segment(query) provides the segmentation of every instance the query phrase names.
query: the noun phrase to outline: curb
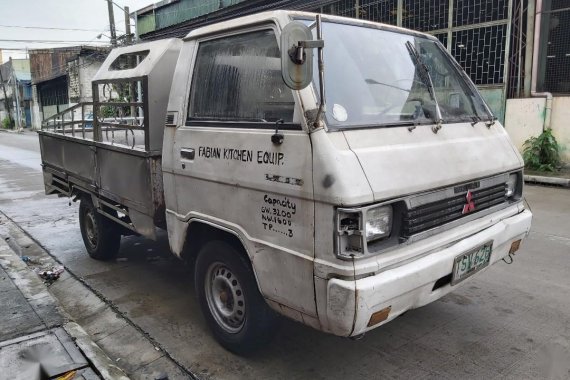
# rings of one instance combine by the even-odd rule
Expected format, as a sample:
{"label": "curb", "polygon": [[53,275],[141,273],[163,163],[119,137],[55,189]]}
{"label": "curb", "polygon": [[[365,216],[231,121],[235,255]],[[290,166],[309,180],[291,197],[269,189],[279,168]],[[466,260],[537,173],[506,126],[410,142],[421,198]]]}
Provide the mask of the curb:
{"label": "curb", "polygon": [[[28,300],[33,309],[44,322],[48,329],[52,329],[56,327],[61,326],[73,339],[75,344],[91,364],[99,375],[105,380],[127,380],[129,379],[125,374],[106,354],[77,323],[73,322],[68,314],[61,307],[54,296],[49,291],[47,287],[43,282],[12,248],[4,239],[0,239],[0,247],[3,247],[0,262],[2,267],[10,277],[16,286]],[[57,314],[61,316],[61,320],[54,322],[53,312],[47,313],[45,309],[52,305],[56,308]],[[41,300],[43,301],[39,306],[31,301]]]}
{"label": "curb", "polygon": [[566,187],[570,187],[570,179],[555,177],[542,176],[532,175],[524,175],[524,181],[528,183],[552,185]]}
{"label": "curb", "polygon": [[75,343],[86,357],[97,370],[104,380],[130,380],[121,369],[113,363],[113,362],[97,344],[93,342],[88,334],[81,326],[74,322],[68,322],[63,327],[68,334],[73,337]]}
{"label": "curb", "polygon": [[29,128],[24,128],[20,130],[6,129],[0,127],[0,133],[15,134],[21,135],[25,135],[32,134],[36,132],[37,131]]}
{"label": "curb", "polygon": [[[11,219],[0,210],[0,222],[5,220],[4,229],[17,241],[19,248],[12,250],[18,266],[24,265],[26,269],[57,302],[69,321],[62,327],[77,340],[76,344],[101,375],[110,374],[105,380],[137,378],[144,379],[198,379],[198,377],[178,362],[156,341],[140,327],[133,322],[112,303],[90,286],[81,278],[68,269]],[[20,255],[25,255],[34,261],[49,264],[64,266],[65,270],[58,279],[49,286],[49,290],[21,259]],[[95,360],[99,358],[103,368],[98,368],[99,362]],[[91,355],[102,353],[104,357]],[[116,372],[115,367],[120,373]]]}

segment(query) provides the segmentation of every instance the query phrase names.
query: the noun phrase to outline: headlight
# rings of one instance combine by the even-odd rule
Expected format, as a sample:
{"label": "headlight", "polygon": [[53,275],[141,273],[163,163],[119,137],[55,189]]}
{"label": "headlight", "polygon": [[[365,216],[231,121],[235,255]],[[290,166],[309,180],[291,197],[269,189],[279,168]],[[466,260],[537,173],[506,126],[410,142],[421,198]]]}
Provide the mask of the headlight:
{"label": "headlight", "polygon": [[373,241],[390,236],[392,227],[393,211],[392,206],[384,206],[381,207],[370,209],[366,211],[366,218],[365,233],[367,242]]}
{"label": "headlight", "polygon": [[389,205],[375,206],[374,205],[361,207],[349,208],[338,208],[336,218],[336,256],[342,259],[347,259],[360,258],[374,255],[388,248],[399,244],[398,233],[392,234],[392,230],[398,231],[401,226],[401,218],[402,210],[404,206],[403,202],[399,201]]}
{"label": "headlight", "polygon": [[511,173],[506,183],[506,197],[509,198],[513,197],[516,193],[517,189],[518,178],[518,174],[517,173],[513,173],[512,175]]}

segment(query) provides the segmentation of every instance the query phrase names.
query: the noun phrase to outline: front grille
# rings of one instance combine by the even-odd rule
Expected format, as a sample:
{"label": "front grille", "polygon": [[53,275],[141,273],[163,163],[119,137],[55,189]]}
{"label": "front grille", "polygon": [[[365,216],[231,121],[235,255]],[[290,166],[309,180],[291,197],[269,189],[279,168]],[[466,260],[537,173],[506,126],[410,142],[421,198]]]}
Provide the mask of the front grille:
{"label": "front grille", "polygon": [[466,197],[467,192],[445,199],[410,209],[404,212],[401,236],[402,239],[407,239],[413,235],[438,227],[461,218],[468,215],[472,215],[478,212],[503,203],[507,201],[505,184],[503,183],[497,185],[482,189],[472,191],[472,200],[475,206],[474,210],[464,215],[463,210],[467,202]]}

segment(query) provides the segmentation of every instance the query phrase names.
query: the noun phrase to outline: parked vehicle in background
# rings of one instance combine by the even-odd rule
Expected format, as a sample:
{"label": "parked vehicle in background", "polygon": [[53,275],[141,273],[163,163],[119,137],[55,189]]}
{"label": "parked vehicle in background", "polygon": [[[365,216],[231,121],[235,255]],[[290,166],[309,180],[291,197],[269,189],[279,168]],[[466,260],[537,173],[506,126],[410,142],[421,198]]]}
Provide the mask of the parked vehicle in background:
{"label": "parked vehicle in background", "polygon": [[60,122],[62,114],[47,121],[40,134],[46,191],[80,200],[80,227],[88,253],[95,259],[111,259],[119,250],[121,237],[132,233],[155,239],[157,229],[166,229],[173,254],[195,264],[195,288],[202,311],[217,340],[229,350],[244,354],[259,347],[271,338],[277,313],[325,332],[346,337],[358,336],[389,321],[408,310],[430,303],[519,249],[521,241],[529,232],[532,215],[523,205],[522,158],[467,76],[433,36],[361,20],[278,10],[227,21],[194,30],[185,38],[149,42],[113,50],[93,80],[93,129],[85,128],[86,120],[78,120],[72,125]]}

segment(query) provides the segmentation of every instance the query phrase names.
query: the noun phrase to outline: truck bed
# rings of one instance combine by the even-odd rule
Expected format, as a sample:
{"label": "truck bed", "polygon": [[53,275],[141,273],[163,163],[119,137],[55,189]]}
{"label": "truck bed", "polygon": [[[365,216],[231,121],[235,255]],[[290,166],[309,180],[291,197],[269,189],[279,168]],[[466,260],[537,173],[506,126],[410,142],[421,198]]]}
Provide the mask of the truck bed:
{"label": "truck bed", "polygon": [[51,194],[58,193],[69,197],[79,192],[94,195],[102,202],[102,211],[109,207],[124,216],[121,221],[124,226],[146,237],[155,238],[155,226],[164,227],[164,205],[161,164],[161,155],[134,148],[65,135],[48,131],[39,131],[39,135],[46,193]]}

